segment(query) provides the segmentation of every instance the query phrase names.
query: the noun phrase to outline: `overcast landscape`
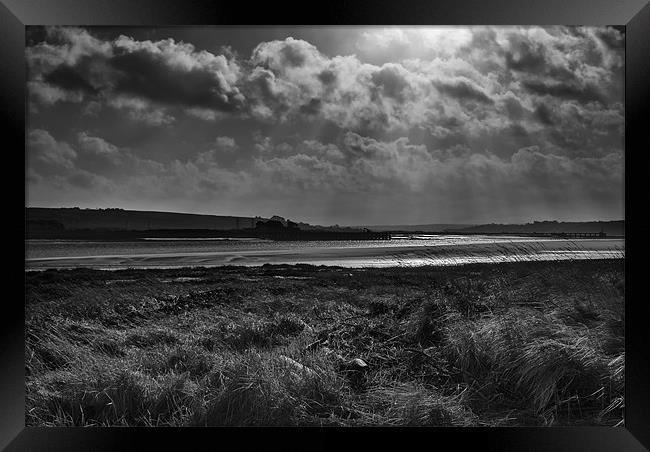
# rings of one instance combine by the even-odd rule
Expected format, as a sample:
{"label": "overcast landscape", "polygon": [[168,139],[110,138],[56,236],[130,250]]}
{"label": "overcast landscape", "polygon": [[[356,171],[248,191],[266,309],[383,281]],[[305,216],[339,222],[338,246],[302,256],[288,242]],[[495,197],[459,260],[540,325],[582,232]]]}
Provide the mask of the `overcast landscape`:
{"label": "overcast landscape", "polygon": [[27,97],[26,182],[26,424],[44,426],[368,425],[473,426],[570,425],[624,425],[624,33],[621,27],[191,27],[157,28],[29,26],[26,30]]}

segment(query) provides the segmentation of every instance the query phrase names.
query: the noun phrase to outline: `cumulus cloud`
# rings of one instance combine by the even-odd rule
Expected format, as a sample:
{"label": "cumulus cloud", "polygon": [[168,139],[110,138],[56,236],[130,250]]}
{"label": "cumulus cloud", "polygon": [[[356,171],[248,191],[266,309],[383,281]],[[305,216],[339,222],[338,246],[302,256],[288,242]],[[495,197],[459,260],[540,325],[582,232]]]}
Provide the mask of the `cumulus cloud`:
{"label": "cumulus cloud", "polygon": [[141,119],[152,124],[168,124],[171,118],[160,111],[147,112],[149,104],[221,111],[234,111],[241,107],[243,99],[236,84],[239,77],[239,67],[237,62],[224,56],[196,50],[192,44],[179,42],[169,39],[157,41],[137,41],[123,35],[111,41],[100,41],[83,28],[47,28],[48,39],[44,42],[27,48],[26,55],[29,68],[30,92],[35,99],[52,104],[58,101],[80,101],[85,98],[103,97],[112,107],[127,108],[133,119]]}
{"label": "cumulus cloud", "polygon": [[[35,101],[50,105],[60,101],[79,102],[88,97],[102,97],[109,106],[126,110],[131,119],[154,125],[170,124],[175,118],[164,108],[179,106],[187,114],[207,120],[217,120],[228,114],[244,115],[268,122],[319,120],[331,121],[343,128],[378,135],[382,132],[403,132],[415,128],[425,128],[434,135],[448,132],[442,124],[462,117],[464,135],[480,132],[475,123],[494,125],[505,109],[527,129],[526,119],[548,126],[551,118],[543,111],[567,101],[582,105],[598,102],[603,110],[622,102],[622,38],[616,30],[573,27],[464,27],[377,29],[361,33],[358,44],[361,56],[326,56],[308,41],[291,38],[259,43],[247,60],[230,52],[215,54],[172,39],[139,41],[122,35],[111,41],[101,41],[82,29],[48,28],[49,41],[27,48],[27,59],[30,66],[30,93]],[[362,57],[372,61],[369,44],[392,60],[376,64],[363,61]],[[509,94],[511,99],[502,104],[497,102]]]}
{"label": "cumulus cloud", "polygon": [[[491,220],[489,216],[525,213],[538,217],[547,213],[551,201],[554,214],[570,215],[578,197],[582,207],[588,206],[608,210],[620,208],[623,167],[622,154],[615,152],[600,156],[574,158],[555,154],[537,147],[521,148],[511,155],[501,157],[495,154],[474,153],[462,148],[451,150],[432,150],[422,145],[411,144],[405,137],[387,143],[348,132],[337,145],[310,141],[301,142],[283,155],[273,152],[257,157],[250,171],[252,183],[247,190],[263,195],[262,187],[272,186],[282,199],[289,199],[308,210],[317,206],[325,210],[336,206],[352,218],[356,215],[377,215],[377,209],[387,212],[398,212],[411,222],[427,217],[444,218],[450,221],[468,221],[483,208],[483,221]],[[407,204],[413,211],[403,212]]]}
{"label": "cumulus cloud", "polygon": [[520,149],[506,159],[493,154],[478,154],[458,149],[454,151],[432,150],[423,145],[412,144],[406,137],[388,142],[380,141],[348,132],[338,145],[321,143],[316,141],[305,141],[296,146],[285,156],[260,156],[256,161],[255,169],[261,177],[281,182],[283,190],[326,190],[332,192],[405,192],[413,195],[437,197],[443,192],[452,194],[459,181],[479,187],[487,184],[498,185],[505,191],[510,188],[535,190],[539,188],[561,190],[567,185],[581,185],[586,189],[607,183],[614,193],[618,190],[622,175],[622,156],[617,152],[598,157],[571,158],[542,151],[536,146]]}
{"label": "cumulus cloud", "polygon": [[234,152],[238,146],[231,137],[221,136],[215,139],[213,148],[184,161],[177,159],[164,163],[137,156],[129,149],[116,146],[101,137],[95,136],[86,131],[76,134],[76,143],[72,145],[55,139],[48,131],[36,129],[29,132],[28,137],[29,178],[37,192],[47,187],[59,190],[64,194],[76,188],[82,188],[91,193],[109,193],[124,200],[137,194],[144,199],[163,199],[167,197],[182,199],[197,197],[205,201],[214,196],[228,192],[243,192],[250,175],[244,172],[231,171],[220,167],[217,156],[219,152]]}
{"label": "cumulus cloud", "polygon": [[48,105],[52,105],[58,102],[63,101],[77,103],[81,102],[83,99],[83,94],[75,91],[68,91],[53,85],[37,80],[32,80],[27,83],[28,91],[34,101],[41,104]]}
{"label": "cumulus cloud", "polygon": [[214,55],[205,51],[196,52],[193,45],[185,43],[176,43],[172,38],[155,42],[147,41],[136,41],[125,36],[121,36],[113,42],[115,54],[107,63],[116,71],[114,90],[144,97],[160,103],[193,107],[212,108],[216,110],[234,110],[243,99],[238,89],[234,84],[238,77],[239,68],[237,64],[222,55]]}
{"label": "cumulus cloud", "polygon": [[[463,208],[506,216],[510,208],[547,211],[550,204],[569,214],[580,204],[597,212],[599,199],[611,211],[621,208],[624,118],[623,97],[624,34],[608,27],[505,27],[377,28],[361,29],[347,51],[323,53],[314,43],[291,37],[260,42],[246,53],[223,49],[208,51],[178,39],[141,40],[122,35],[101,39],[85,28],[48,27],[43,42],[33,43],[25,50],[29,71],[28,88],[33,116],[64,109],[80,112],[79,121],[67,131],[36,129],[28,133],[28,178],[41,187],[49,181],[93,192],[100,186],[120,200],[136,195],[161,204],[168,200],[279,208],[285,199],[299,212],[313,212],[318,208],[351,220],[355,215],[354,202],[362,216],[382,208],[405,215],[412,209],[411,218],[432,218],[445,212],[447,221],[461,221]],[[101,114],[109,112],[130,126],[101,125]]]}
{"label": "cumulus cloud", "polygon": [[77,155],[70,145],[64,142],[59,142],[52,137],[46,130],[39,129],[29,130],[27,139],[28,159],[28,163],[31,169],[38,173],[45,175],[51,172],[57,172],[72,169]]}
{"label": "cumulus cloud", "polygon": [[108,98],[106,102],[107,105],[118,110],[124,111],[131,120],[144,123],[153,126],[159,126],[169,124],[175,120],[174,116],[168,114],[165,108],[155,106],[149,101],[143,98],[121,95]]}
{"label": "cumulus cloud", "polygon": [[[328,58],[307,42],[291,39],[260,44],[254,53],[254,67],[248,80],[249,97],[252,113],[266,120],[284,121],[317,117],[337,124],[343,128],[380,137],[387,132],[403,133],[418,128],[428,130],[431,138],[481,141],[486,134],[501,135],[500,144],[514,152],[521,144],[516,137],[538,132],[553,123],[550,113],[569,103],[581,112],[592,110],[594,101],[601,112],[617,112],[618,122],[622,125],[622,75],[620,63],[621,48],[601,46],[593,33],[578,35],[570,28],[545,29],[516,27],[501,29],[464,29],[452,47],[439,51],[442,46],[431,39],[426,41],[430,47],[429,58],[404,59],[377,65],[364,63],[355,56]],[[418,48],[417,33],[407,34],[388,29],[389,36],[396,34],[401,42]],[[567,120],[559,110],[554,122]],[[514,141],[506,143],[508,136],[514,136]],[[480,53],[481,46],[491,50]],[[609,60],[609,67],[601,65]]]}
{"label": "cumulus cloud", "polygon": [[88,160],[94,160],[94,165],[99,166],[108,164],[117,166],[123,164],[125,156],[118,147],[108,142],[102,138],[91,135],[86,131],[77,133],[77,139],[80,150],[80,159],[84,164],[89,165]]}
{"label": "cumulus cloud", "polygon": [[[33,129],[28,131],[27,142],[27,155],[28,165],[27,178],[30,183],[28,191],[30,195],[42,200],[48,200],[58,202],[58,198],[71,193],[80,194],[76,189],[81,189],[100,197],[104,194],[112,191],[114,187],[113,180],[104,176],[87,170],[80,167],[81,153],[70,144],[56,139],[48,131],[41,129]],[[104,144],[90,141],[85,143],[95,151],[102,152],[107,151],[96,147]],[[90,138],[84,136],[83,139]]]}

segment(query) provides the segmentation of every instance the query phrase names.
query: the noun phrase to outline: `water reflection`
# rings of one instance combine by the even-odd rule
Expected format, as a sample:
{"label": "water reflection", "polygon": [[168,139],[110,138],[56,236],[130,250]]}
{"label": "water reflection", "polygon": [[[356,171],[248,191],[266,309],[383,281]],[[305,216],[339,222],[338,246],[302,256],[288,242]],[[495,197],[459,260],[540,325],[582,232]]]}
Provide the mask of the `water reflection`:
{"label": "water reflection", "polygon": [[575,240],[504,236],[450,236],[437,235],[399,238],[377,241],[333,241],[277,242],[253,239],[243,240],[144,240],[121,242],[46,240],[26,240],[26,269],[85,267],[102,268],[209,266],[218,265],[249,265],[306,263],[316,265],[337,265],[351,267],[369,267],[435,265],[453,265],[480,262],[501,262],[547,260],[624,258],[624,239],[595,239]]}

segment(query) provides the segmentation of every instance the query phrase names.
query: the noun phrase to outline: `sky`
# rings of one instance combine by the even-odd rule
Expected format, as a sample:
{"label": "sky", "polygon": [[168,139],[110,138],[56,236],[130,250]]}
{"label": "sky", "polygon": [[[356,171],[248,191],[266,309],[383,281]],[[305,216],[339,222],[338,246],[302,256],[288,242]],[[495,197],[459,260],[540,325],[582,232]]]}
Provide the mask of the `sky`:
{"label": "sky", "polygon": [[151,28],[97,27],[27,27],[26,63],[28,68],[26,202],[29,206],[133,209],[264,217],[275,215],[322,225],[461,223],[520,223],[538,220],[579,221],[624,219],[624,35],[619,28],[606,27],[181,27]]}

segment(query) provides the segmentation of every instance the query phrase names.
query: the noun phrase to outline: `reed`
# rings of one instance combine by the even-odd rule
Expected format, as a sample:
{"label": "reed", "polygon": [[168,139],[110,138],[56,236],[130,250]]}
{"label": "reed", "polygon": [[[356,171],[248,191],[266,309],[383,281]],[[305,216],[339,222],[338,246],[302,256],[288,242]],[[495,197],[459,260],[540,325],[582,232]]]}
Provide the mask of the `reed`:
{"label": "reed", "polygon": [[[444,425],[467,426],[528,425],[622,425],[624,401],[624,276],[622,259],[567,259],[507,262],[495,254],[494,263],[461,265],[352,269],[309,265],[106,271],[83,270],[27,272],[26,317],[26,424],[45,426],[318,425]],[[366,371],[351,371],[346,362],[359,357],[367,363]],[[445,253],[425,251],[415,257],[437,262]],[[522,244],[521,253],[531,250]]]}

